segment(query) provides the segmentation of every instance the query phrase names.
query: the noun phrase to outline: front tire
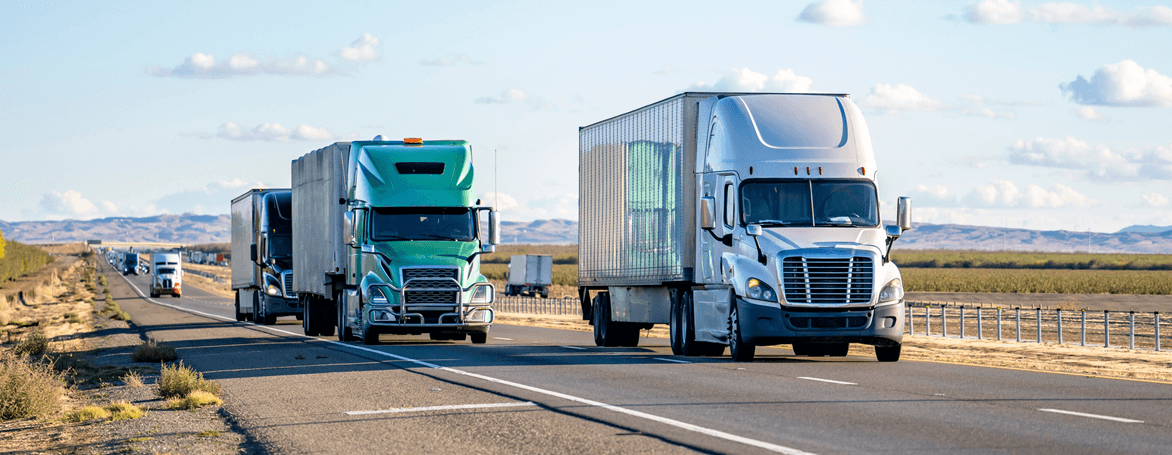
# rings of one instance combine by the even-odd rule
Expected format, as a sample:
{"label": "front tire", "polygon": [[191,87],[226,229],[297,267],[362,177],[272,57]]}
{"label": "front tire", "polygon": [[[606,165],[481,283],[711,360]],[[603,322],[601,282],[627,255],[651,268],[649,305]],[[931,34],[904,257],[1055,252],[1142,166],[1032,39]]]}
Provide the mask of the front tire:
{"label": "front tire", "polygon": [[364,345],[378,345],[380,342],[379,335],[380,337],[379,331],[375,327],[371,327],[363,331],[362,341]]}
{"label": "front tire", "polygon": [[348,325],[345,319],[345,306],[343,298],[339,295],[335,294],[335,300],[337,303],[337,333],[339,341],[345,342],[353,340],[352,329]]}
{"label": "front tire", "polygon": [[239,291],[236,291],[235,296],[235,316],[237,322],[243,322],[247,320],[247,315],[241,312],[240,307],[240,296]]}
{"label": "front tire", "polygon": [[898,345],[885,347],[879,346],[875,346],[876,357],[879,362],[895,362],[899,360],[901,352],[901,344],[896,344]]}
{"label": "front tire", "polygon": [[752,362],[755,355],[755,345],[743,341],[741,334],[737,305],[734,303],[731,307],[729,321],[729,350],[732,360],[739,362]]}
{"label": "front tire", "polygon": [[487,340],[487,333],[473,333],[468,336],[473,344],[485,344]]}

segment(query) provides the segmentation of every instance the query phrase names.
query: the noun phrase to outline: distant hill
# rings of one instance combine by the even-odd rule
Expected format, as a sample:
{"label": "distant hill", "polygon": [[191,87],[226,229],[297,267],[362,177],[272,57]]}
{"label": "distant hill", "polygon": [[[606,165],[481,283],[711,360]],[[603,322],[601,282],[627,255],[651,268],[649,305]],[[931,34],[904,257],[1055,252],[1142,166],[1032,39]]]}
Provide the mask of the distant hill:
{"label": "distant hill", "polygon": [[[1148,232],[1131,228],[1144,228],[1134,226],[1116,233],[1094,233],[1059,230],[1050,231],[944,224],[918,224],[895,243],[896,249],[930,249],[997,250],[1058,252],[1087,252],[1104,253],[1127,253],[1172,254],[1172,228],[1157,232]],[[0,229],[6,238],[26,243],[53,243],[78,242],[90,239],[109,241],[171,242],[189,244],[230,242],[230,219],[228,215],[201,215],[183,214],[139,218],[121,217],[86,220],[8,222],[0,221]],[[502,241],[508,244],[574,244],[578,242],[578,223],[571,220],[556,219],[525,222],[501,221]]]}
{"label": "distant hill", "polygon": [[1142,225],[1131,225],[1117,232],[1118,233],[1136,232],[1151,233],[1161,233],[1163,232],[1172,231],[1172,226],[1164,226]]}

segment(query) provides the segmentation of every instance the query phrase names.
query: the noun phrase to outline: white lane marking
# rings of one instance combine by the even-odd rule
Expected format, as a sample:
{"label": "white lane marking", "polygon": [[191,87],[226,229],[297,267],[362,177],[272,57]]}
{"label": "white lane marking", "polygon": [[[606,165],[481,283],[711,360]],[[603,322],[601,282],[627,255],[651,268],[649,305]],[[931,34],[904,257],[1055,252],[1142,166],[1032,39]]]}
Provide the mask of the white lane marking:
{"label": "white lane marking", "polygon": [[798,379],[801,379],[817,381],[845,385],[857,385],[857,383],[848,382],[840,381],[825,379],[809,377],[798,377]]}
{"label": "white lane marking", "polygon": [[575,350],[585,350],[587,349],[583,347],[571,346],[558,346],[558,347]]}
{"label": "white lane marking", "polygon": [[492,337],[495,339],[508,341],[512,341],[514,340],[510,338],[498,337]]}
{"label": "white lane marking", "polygon": [[685,364],[691,364],[692,362],[666,358],[652,358],[655,360],[659,360],[669,362]]}
{"label": "white lane marking", "polygon": [[[443,367],[435,364],[357,345],[353,345],[337,341],[313,337],[262,325],[252,325],[256,328],[340,346],[411,363],[425,367],[474,378],[588,405],[656,422],[713,437],[764,449],[770,451],[790,455],[815,455],[811,453],[788,447],[748,438],[676,420],[553,391],[447,367]],[[123,277],[143,298],[154,303],[179,310],[211,317],[217,319],[234,322],[235,318],[228,318],[161,303],[143,296],[139,289]]]}
{"label": "white lane marking", "polygon": [[1055,409],[1037,409],[1039,411],[1063,414],[1092,418],[1128,423],[1144,423],[1144,421],[1108,416],[1093,414],[1071,411]]}
{"label": "white lane marking", "polygon": [[537,406],[532,402],[517,402],[513,403],[499,403],[483,404],[455,405],[390,409],[386,410],[364,411],[354,411],[344,412],[343,414],[352,416],[359,415],[363,415],[393,413],[420,412],[452,410],[492,408],[529,406]]}

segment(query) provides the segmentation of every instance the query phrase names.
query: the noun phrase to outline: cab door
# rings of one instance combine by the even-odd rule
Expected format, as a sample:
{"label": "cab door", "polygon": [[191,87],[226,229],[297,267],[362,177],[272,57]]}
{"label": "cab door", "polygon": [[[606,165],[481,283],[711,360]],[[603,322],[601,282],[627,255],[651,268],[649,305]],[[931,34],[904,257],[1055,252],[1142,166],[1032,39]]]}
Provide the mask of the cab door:
{"label": "cab door", "polygon": [[[727,320],[731,299],[731,283],[726,281],[727,269],[721,259],[724,253],[732,251],[733,235],[736,226],[737,202],[736,191],[737,175],[730,170],[714,170],[707,164],[702,179],[702,204],[711,204],[714,225],[712,229],[700,229],[700,246],[698,253],[701,272],[698,281],[704,288],[694,290],[693,318],[696,339],[700,341],[723,342],[727,341]],[[726,151],[725,134],[718,120],[711,122],[706,163],[721,162],[717,158]]]}

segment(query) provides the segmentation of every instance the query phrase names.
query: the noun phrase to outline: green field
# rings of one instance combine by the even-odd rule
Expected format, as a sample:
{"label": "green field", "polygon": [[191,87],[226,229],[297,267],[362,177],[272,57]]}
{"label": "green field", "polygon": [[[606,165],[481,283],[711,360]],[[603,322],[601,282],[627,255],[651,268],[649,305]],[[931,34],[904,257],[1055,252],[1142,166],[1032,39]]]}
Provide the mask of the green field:
{"label": "green field", "polygon": [[1105,293],[1114,294],[1152,294],[1167,295],[1172,294],[1172,272],[1156,270],[1093,270],[1029,269],[929,268],[901,267],[905,290],[909,292],[959,292],[1093,294]]}
{"label": "green field", "polygon": [[998,252],[942,250],[896,250],[892,251],[891,260],[901,267],[934,268],[981,268],[1004,269],[1062,269],[1085,270],[1172,270],[1172,255],[1136,254],[1043,253]]}

